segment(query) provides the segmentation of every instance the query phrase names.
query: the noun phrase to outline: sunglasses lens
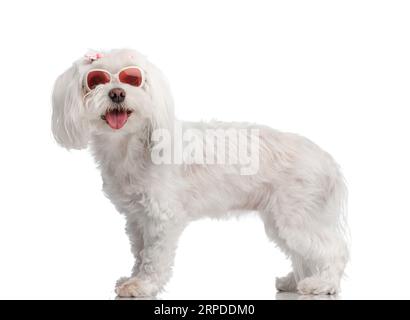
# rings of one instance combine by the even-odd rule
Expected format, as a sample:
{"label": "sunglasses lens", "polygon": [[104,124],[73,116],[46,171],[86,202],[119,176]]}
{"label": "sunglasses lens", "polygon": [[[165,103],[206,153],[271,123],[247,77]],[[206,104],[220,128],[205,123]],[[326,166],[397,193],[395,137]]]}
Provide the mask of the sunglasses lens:
{"label": "sunglasses lens", "polygon": [[93,70],[95,71],[90,71],[87,76],[87,84],[90,90],[94,89],[97,86],[103,84],[109,83],[110,81],[110,74],[106,72],[99,70]]}
{"label": "sunglasses lens", "polygon": [[142,83],[142,76],[141,71],[137,68],[131,68],[133,67],[125,69],[124,70],[120,72],[119,77],[120,82],[128,84],[134,86],[139,87]]}

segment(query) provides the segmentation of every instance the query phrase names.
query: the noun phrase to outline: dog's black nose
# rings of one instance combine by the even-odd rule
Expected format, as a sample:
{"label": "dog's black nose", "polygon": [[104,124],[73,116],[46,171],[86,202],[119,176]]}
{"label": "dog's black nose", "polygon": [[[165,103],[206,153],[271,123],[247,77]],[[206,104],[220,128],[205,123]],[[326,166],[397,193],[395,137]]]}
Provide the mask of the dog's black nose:
{"label": "dog's black nose", "polygon": [[126,94],[124,90],[120,88],[114,88],[110,90],[108,94],[111,100],[116,103],[120,103],[124,101],[126,96]]}

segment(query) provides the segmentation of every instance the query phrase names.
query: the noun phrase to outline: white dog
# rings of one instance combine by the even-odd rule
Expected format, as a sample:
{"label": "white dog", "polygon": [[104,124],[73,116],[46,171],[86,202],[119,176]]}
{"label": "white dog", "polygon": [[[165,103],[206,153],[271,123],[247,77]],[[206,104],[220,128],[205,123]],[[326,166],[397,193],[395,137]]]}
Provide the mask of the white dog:
{"label": "white dog", "polygon": [[[52,130],[57,142],[65,148],[83,149],[89,145],[102,173],[104,192],[126,219],[126,230],[129,236],[135,263],[131,277],[119,279],[115,292],[122,297],[154,296],[159,292],[170,278],[178,239],[187,224],[191,221],[205,216],[218,218],[229,212],[257,211],[264,223],[267,236],[277,244],[292,261],[293,271],[276,281],[277,289],[283,291],[297,291],[302,294],[334,294],[339,291],[340,283],[348,257],[345,218],[343,211],[346,193],[343,177],[332,157],[308,140],[295,134],[279,132],[263,126],[241,123],[189,123],[175,120],[173,102],[168,85],[160,71],[137,52],[125,49],[89,54],[80,59],[56,80],[53,96]],[[178,143],[174,131],[179,125],[184,132],[192,131],[194,137],[210,129],[237,130],[239,138],[228,146],[245,149],[237,162],[199,163],[186,158],[186,151],[179,161],[162,161]],[[242,175],[238,168],[243,164],[241,160],[250,149],[246,144],[256,129],[257,133],[258,161],[253,171]],[[197,153],[194,160],[201,158],[209,146],[197,141],[193,144],[196,149],[201,148],[199,158]],[[159,139],[159,132],[172,132],[171,140]]]}

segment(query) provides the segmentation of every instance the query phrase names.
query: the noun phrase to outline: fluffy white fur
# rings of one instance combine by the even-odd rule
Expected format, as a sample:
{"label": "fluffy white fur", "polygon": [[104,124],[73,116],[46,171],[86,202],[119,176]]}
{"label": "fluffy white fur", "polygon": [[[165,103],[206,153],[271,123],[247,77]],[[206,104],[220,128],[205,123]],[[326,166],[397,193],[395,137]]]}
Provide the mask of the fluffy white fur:
{"label": "fluffy white fur", "polygon": [[[276,131],[267,127],[242,123],[194,123],[180,122],[184,128],[259,128],[261,142],[259,171],[256,175],[242,176],[230,166],[208,165],[154,165],[149,156],[153,145],[151,134],[155,128],[173,128],[175,121],[173,101],[166,81],[160,71],[138,52],[123,49],[105,52],[104,57],[91,63],[81,58],[56,80],[53,96],[52,130],[57,142],[65,148],[83,149],[89,145],[102,173],[104,192],[126,219],[126,231],[129,236],[135,261],[131,277],[119,279],[115,293],[124,297],[156,296],[170,278],[179,236],[190,221],[206,216],[218,218],[230,212],[257,211],[264,223],[267,236],[277,244],[292,261],[293,269],[286,277],[276,279],[277,289],[283,291],[297,291],[302,294],[337,294],[348,256],[348,249],[345,238],[345,223],[343,211],[346,194],[344,181],[337,165],[330,155],[308,140],[298,135]],[[85,97],[84,76],[90,68],[103,68],[114,74],[122,68],[131,65],[138,65],[145,71],[146,81],[142,89],[119,83],[113,83],[99,86]],[[118,130],[111,129],[100,117],[113,104],[108,96],[108,91],[115,87],[123,88],[127,94],[124,105],[133,112],[124,127]]]}

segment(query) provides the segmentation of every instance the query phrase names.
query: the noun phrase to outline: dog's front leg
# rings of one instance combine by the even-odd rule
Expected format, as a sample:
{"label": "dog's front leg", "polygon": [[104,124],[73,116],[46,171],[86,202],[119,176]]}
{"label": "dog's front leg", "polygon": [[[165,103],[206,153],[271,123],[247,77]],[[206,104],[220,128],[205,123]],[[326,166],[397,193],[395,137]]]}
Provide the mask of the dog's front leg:
{"label": "dog's front leg", "polygon": [[173,263],[178,239],[184,228],[182,224],[169,220],[165,221],[161,219],[149,218],[144,225],[144,247],[141,253],[141,262],[139,266],[139,270],[134,270],[135,274],[130,278],[124,282],[117,285],[116,292],[120,297],[134,297],[155,296],[164,286],[171,277]]}
{"label": "dog's front leg", "polygon": [[[131,251],[133,255],[135,260],[134,265],[132,271],[132,276],[135,276],[138,272],[141,264],[142,258],[142,252],[144,247],[143,242],[144,244],[143,235],[143,229],[141,226],[141,222],[136,219],[132,216],[127,216],[126,227],[126,232],[129,238],[131,247]],[[131,277],[122,277],[117,280],[116,287],[120,286],[122,284],[127,281]]]}

